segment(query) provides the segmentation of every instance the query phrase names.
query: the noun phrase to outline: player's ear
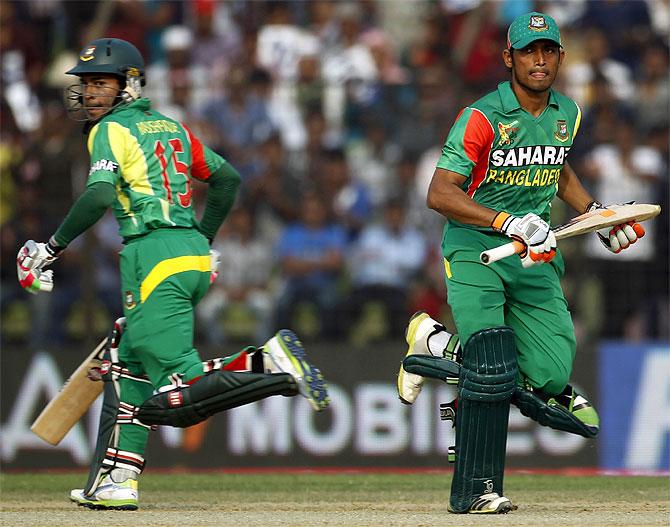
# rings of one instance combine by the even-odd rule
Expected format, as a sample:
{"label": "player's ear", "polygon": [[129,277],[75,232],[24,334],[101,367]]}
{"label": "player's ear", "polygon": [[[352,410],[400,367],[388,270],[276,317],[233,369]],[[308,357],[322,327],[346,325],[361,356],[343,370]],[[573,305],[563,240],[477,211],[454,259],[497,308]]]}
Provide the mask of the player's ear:
{"label": "player's ear", "polygon": [[559,60],[558,62],[559,66],[562,64],[565,58],[565,52],[563,48],[559,48]]}
{"label": "player's ear", "polygon": [[512,50],[510,49],[504,49],[502,53],[502,58],[505,65],[508,69],[512,69]]}

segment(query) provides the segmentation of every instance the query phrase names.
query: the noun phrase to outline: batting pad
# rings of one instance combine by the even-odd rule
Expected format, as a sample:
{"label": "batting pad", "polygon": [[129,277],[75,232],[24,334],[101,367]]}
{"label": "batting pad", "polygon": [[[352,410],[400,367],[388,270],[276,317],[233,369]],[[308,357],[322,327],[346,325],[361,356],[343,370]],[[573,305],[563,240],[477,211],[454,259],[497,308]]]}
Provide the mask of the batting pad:
{"label": "batting pad", "polygon": [[451,489],[450,510],[457,513],[466,513],[477,498],[484,494],[495,492],[502,496],[508,421],[510,403],[516,384],[517,369],[514,333],[510,327],[502,326],[477,332],[470,337],[464,348],[458,386],[458,408],[456,414],[456,460]]}
{"label": "batting pad", "polygon": [[439,357],[413,354],[406,357],[403,361],[403,368],[410,373],[419,375],[423,377],[432,378],[445,381],[449,384],[457,384],[460,371],[460,365],[453,361]]}
{"label": "batting pad", "polygon": [[512,401],[519,409],[523,415],[536,421],[541,425],[550,427],[557,430],[572,433],[587,438],[592,438],[596,437],[599,431],[598,427],[590,426],[582,422],[569,411],[561,405],[550,405],[532,392],[519,387],[518,386],[513,395]]}
{"label": "batting pad", "polygon": [[136,410],[135,417],[141,422],[148,425],[166,425],[178,427],[187,427],[198,423],[219,412],[254,402],[273,395],[295,396],[299,393],[296,381],[288,373],[267,374],[224,371],[211,371],[192,384],[157,394],[147,400]]}

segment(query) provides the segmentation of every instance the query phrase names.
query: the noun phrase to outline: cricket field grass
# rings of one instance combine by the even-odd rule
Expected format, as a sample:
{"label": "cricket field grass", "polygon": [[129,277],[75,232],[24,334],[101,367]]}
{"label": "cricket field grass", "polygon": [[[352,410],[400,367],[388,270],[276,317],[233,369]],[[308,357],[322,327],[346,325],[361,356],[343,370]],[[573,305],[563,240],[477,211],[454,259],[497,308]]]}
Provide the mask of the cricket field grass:
{"label": "cricket field grass", "polygon": [[0,526],[133,526],[302,526],[476,526],[615,526],[670,525],[670,479],[666,477],[572,476],[512,474],[506,477],[506,493],[519,509],[503,516],[451,515],[446,512],[450,477],[450,473],[264,473],[242,474],[218,473],[152,473],[148,471],[140,481],[140,510],[135,512],[118,511],[100,512],[78,507],[68,500],[69,489],[82,486],[86,478],[84,473],[14,473],[0,475]]}

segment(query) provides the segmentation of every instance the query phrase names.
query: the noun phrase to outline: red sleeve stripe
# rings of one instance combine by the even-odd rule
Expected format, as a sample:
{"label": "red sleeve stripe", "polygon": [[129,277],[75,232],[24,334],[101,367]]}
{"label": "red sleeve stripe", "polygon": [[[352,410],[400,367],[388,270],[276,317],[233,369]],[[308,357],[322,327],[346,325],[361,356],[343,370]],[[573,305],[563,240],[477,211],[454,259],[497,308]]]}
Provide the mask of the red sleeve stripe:
{"label": "red sleeve stripe", "polygon": [[205,159],[204,151],[202,143],[199,140],[186,125],[182,124],[187,133],[188,138],[191,145],[191,154],[192,158],[191,169],[191,176],[197,179],[205,181],[211,176],[211,173]]}
{"label": "red sleeve stripe", "polygon": [[[464,137],[464,148],[467,156],[475,165],[471,173],[472,179],[470,184],[466,192],[468,196],[473,197],[476,191],[485,179],[488,167],[489,158],[495,136],[493,127],[484,113],[477,109],[473,108],[473,112],[466,126]],[[486,145],[483,150],[482,145]]]}

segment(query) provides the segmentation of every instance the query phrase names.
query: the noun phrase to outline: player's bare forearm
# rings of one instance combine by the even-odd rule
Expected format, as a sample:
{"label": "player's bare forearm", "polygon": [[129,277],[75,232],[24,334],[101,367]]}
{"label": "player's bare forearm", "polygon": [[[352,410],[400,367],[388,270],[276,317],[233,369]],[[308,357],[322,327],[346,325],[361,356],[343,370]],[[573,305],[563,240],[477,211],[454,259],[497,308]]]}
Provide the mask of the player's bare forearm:
{"label": "player's bare forearm", "polygon": [[595,200],[583,186],[572,168],[567,163],[562,169],[558,184],[558,197],[564,201],[579,213],[584,213],[589,204]]}
{"label": "player's bare forearm", "polygon": [[437,168],[434,174],[428,191],[427,202],[428,207],[451,219],[467,224],[487,227],[491,225],[498,211],[492,210],[477,203],[464,192],[460,187],[464,179],[463,175],[441,168]]}

